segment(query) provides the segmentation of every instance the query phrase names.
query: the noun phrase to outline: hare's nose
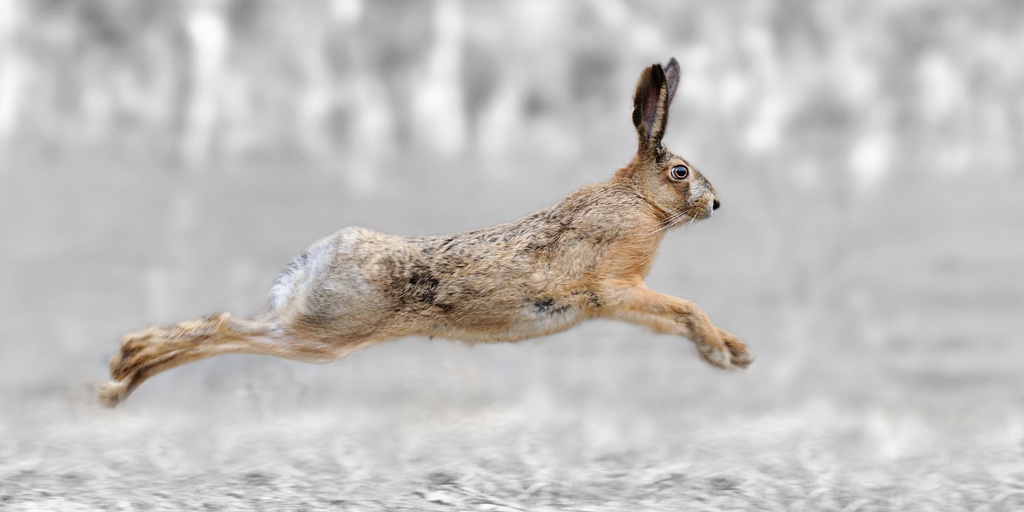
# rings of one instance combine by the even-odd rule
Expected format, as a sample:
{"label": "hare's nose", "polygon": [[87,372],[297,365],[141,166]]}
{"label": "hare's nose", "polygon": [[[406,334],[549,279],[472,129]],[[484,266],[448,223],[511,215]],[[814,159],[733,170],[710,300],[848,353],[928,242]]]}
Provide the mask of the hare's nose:
{"label": "hare's nose", "polygon": [[713,202],[713,210],[717,210],[720,206],[721,204],[719,200],[718,199],[714,199]]}

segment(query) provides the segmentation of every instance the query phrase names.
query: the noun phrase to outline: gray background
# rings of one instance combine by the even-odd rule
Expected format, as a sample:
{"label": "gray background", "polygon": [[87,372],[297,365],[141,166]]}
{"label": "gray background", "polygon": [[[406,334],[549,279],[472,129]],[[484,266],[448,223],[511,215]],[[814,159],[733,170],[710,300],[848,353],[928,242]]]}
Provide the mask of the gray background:
{"label": "gray background", "polygon": [[[657,2],[653,1],[246,1],[0,0],[0,508],[14,510],[688,510],[1019,510],[1024,507],[1024,353],[1020,338],[1024,293],[1024,154],[1024,6],[1012,1]],[[409,339],[380,344],[331,365],[315,366],[256,356],[221,356],[152,379],[117,411],[100,410],[91,398],[123,333],[225,310],[244,316],[259,310],[277,273],[311,241],[352,223],[398,234],[438,234],[494,225],[549,205],[583,184],[605,179],[632,156],[631,95],[639,70],[672,55],[684,70],[665,143],[708,175],[724,202],[719,216],[667,236],[648,282],[653,289],[695,300],[718,323],[747,341],[760,357],[747,373],[719,372],[699,362],[691,343],[624,324],[593,321],[561,335],[515,344],[468,347],[439,340]]]}

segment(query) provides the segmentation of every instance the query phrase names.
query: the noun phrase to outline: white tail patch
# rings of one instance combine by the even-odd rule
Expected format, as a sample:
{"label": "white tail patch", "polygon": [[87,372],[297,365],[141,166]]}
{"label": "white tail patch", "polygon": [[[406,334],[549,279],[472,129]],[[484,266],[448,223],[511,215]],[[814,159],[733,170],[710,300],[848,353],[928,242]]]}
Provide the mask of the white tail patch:
{"label": "white tail patch", "polygon": [[268,300],[271,311],[278,311],[286,305],[289,300],[295,298],[296,293],[308,279],[322,273],[337,251],[345,251],[361,228],[351,227],[339,232],[341,236],[337,241],[332,237],[327,237],[316,242],[291,262],[278,277],[271,289]]}
{"label": "white tail patch", "polygon": [[309,252],[304,252],[292,261],[278,277],[275,282],[270,291],[269,298],[269,305],[272,311],[277,311],[283,307],[292,293],[296,283],[301,280],[300,278],[305,277],[306,269],[308,265],[309,256]]}

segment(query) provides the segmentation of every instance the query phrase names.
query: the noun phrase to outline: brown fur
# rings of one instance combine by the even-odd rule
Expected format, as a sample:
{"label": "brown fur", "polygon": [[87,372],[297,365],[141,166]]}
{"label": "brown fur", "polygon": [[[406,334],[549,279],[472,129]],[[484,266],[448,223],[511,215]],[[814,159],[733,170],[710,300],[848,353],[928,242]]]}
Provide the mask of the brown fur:
{"label": "brown fur", "polygon": [[[607,317],[644,325],[658,333],[675,334],[692,339],[704,360],[719,368],[746,368],[754,359],[742,342],[719,328],[692,302],[653,292],[643,283],[666,229],[709,217],[718,204],[712,185],[683,159],[667,150],[661,143],[670,104],[679,81],[679,66],[673,58],[665,67],[655,64],[642,72],[634,98],[633,120],[638,134],[638,150],[633,160],[606,182],[582,188],[555,205],[501,226],[445,236],[399,237],[357,227],[346,228],[313,244],[282,273],[272,290],[268,307],[253,320],[239,320],[225,313],[168,327],[152,328],[127,335],[109,365],[113,381],[104,384],[98,394],[105,405],[116,406],[146,379],[170,368],[215,355],[234,352],[265,354],[319,363],[337,360],[363,347],[388,339],[416,335],[474,342],[518,341],[563,331],[589,318]],[[672,178],[671,169],[684,164],[691,170],[685,179]]]}

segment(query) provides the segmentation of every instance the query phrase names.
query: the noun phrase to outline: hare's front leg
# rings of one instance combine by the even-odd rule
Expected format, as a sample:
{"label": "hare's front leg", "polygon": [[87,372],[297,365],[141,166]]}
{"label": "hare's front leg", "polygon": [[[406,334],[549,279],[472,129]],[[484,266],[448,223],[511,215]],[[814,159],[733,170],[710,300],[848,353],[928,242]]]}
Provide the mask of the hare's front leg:
{"label": "hare's front leg", "polygon": [[693,341],[702,357],[709,363],[720,368],[745,368],[753,362],[754,357],[745,344],[734,336],[712,324],[708,317],[697,305],[692,302],[656,292],[642,285],[630,289],[619,303],[611,308],[611,317],[646,326],[658,333],[682,335]]}

